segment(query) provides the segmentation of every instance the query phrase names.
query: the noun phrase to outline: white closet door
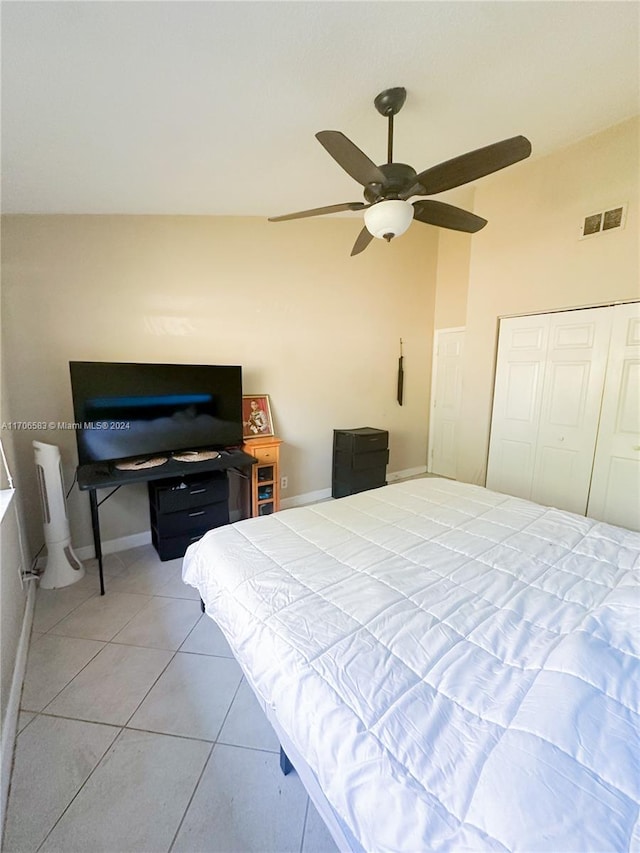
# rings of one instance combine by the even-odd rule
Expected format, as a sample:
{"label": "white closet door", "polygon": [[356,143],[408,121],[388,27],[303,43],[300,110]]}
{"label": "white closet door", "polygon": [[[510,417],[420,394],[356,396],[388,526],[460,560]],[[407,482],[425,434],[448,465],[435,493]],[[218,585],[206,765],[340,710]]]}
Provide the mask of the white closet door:
{"label": "white closet door", "polygon": [[601,520],[636,530],[640,530],[640,303],[613,306],[613,325],[608,368],[604,390],[603,405],[587,514]]}
{"label": "white closet door", "polygon": [[531,499],[539,503],[582,514],[586,514],[596,443],[611,331],[612,311],[608,308],[595,308],[550,314],[546,361],[531,494]]}
{"label": "white closet door", "polygon": [[437,330],[434,358],[432,401],[430,423],[429,472],[454,479],[457,473],[457,440],[462,394],[462,361],[465,330],[460,328]]}
{"label": "white closet door", "polygon": [[549,314],[503,319],[500,326],[489,457],[486,485],[490,489],[524,498],[530,498],[534,472],[549,324]]}

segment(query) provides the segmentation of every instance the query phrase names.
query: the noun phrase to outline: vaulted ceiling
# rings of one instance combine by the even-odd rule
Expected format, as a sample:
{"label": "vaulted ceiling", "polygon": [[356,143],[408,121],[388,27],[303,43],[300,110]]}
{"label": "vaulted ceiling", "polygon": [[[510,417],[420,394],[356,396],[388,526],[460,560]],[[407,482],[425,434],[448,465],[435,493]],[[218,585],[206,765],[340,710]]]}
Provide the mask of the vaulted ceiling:
{"label": "vaulted ceiling", "polygon": [[362,190],[329,156],[313,136],[319,129],[341,130],[377,163],[386,162],[387,126],[372,104],[381,89],[406,86],[407,102],[395,121],[394,159],[413,165],[418,171],[472,149],[521,133],[530,139],[537,158],[639,113],[639,4],[635,2],[351,2],[23,2],[4,0],[2,7],[2,203],[3,212],[270,215],[340,202],[362,200]]}

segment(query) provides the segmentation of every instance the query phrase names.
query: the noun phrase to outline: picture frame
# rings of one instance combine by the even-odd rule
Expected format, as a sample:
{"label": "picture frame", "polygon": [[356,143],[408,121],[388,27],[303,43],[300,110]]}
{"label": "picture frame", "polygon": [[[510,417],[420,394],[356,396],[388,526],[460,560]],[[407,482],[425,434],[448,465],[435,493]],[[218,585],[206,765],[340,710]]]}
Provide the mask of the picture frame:
{"label": "picture frame", "polygon": [[274,435],[273,423],[268,395],[243,395],[242,402],[243,439],[247,440]]}

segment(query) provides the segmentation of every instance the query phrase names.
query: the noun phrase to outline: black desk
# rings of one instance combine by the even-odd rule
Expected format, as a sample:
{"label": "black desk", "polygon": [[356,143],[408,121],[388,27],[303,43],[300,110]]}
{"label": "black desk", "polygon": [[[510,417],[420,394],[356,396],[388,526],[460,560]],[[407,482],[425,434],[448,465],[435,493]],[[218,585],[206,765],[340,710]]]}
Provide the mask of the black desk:
{"label": "black desk", "polygon": [[[198,462],[179,462],[171,458],[165,463],[156,467],[123,472],[110,463],[97,463],[79,466],[77,470],[77,478],[79,489],[89,491],[93,536],[96,557],[98,561],[100,584],[100,594],[105,595],[98,507],[122,486],[130,484],[201,473],[226,470],[234,468],[249,468],[258,461],[252,456],[239,450],[221,452],[217,458]],[[97,500],[97,489],[113,489],[101,502]]]}

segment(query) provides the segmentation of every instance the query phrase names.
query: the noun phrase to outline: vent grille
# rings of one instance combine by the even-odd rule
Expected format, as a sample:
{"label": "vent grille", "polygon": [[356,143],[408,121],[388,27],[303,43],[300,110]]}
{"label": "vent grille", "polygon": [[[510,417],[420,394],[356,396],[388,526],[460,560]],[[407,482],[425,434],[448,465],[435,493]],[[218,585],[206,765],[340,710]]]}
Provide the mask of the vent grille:
{"label": "vent grille", "polygon": [[44,471],[41,465],[36,464],[37,477],[43,514],[43,519],[45,524],[51,524],[51,519]]}
{"label": "vent grille", "polygon": [[580,229],[580,239],[590,238],[612,230],[624,227],[626,219],[626,204],[622,204],[607,210],[589,214],[584,219]]}
{"label": "vent grille", "polygon": [[69,564],[74,570],[79,571],[82,567],[82,565],[73,552],[70,545],[66,545],[64,548],[64,553],[67,560]]}

